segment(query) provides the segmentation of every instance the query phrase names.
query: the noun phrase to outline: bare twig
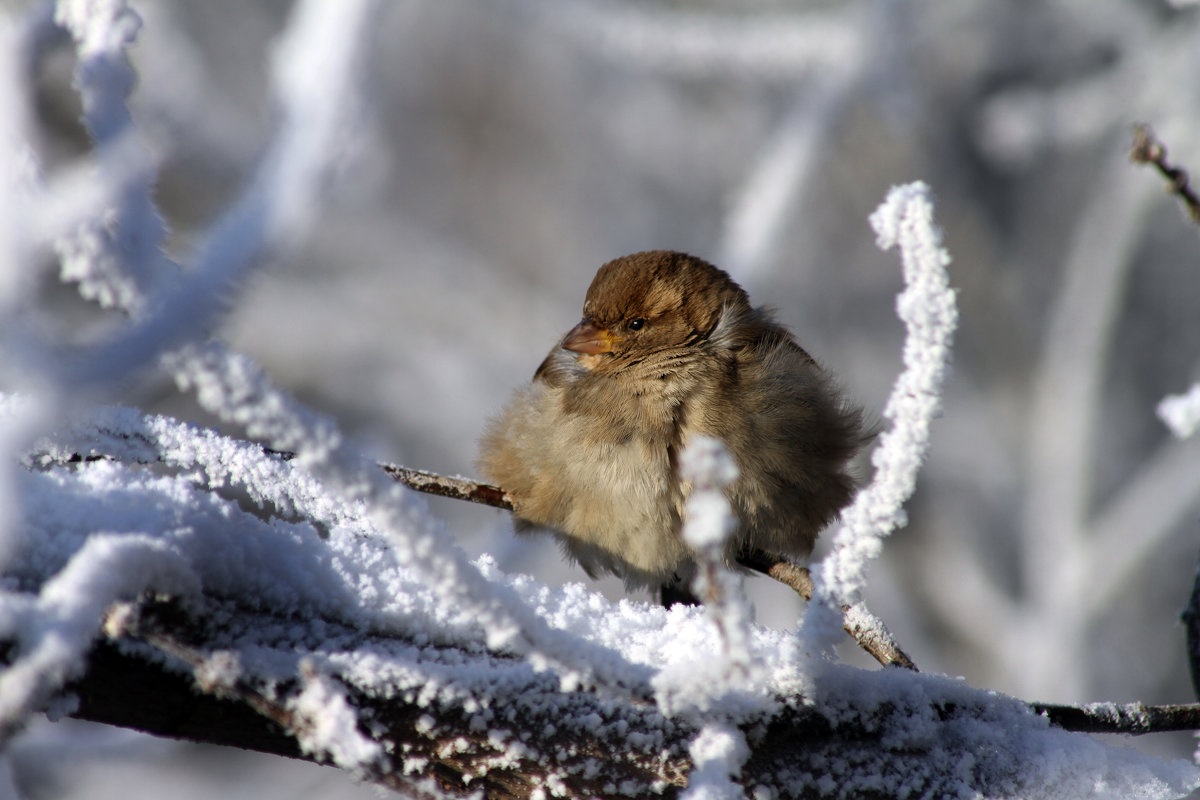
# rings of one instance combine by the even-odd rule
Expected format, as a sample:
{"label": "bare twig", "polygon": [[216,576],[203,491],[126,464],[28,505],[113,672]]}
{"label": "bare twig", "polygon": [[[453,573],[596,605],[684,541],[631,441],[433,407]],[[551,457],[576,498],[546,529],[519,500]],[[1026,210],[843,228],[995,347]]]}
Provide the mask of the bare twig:
{"label": "bare twig", "polygon": [[478,503],[512,511],[513,503],[508,493],[499,487],[481,483],[459,477],[448,477],[425,471],[385,463],[380,464],[381,468],[397,481],[415,490],[434,495]]}
{"label": "bare twig", "polygon": [[[885,666],[896,666],[915,671],[917,666],[900,647],[881,620],[860,605],[853,609],[847,606],[842,606],[844,630],[858,643],[861,648]],[[811,600],[814,585],[808,569],[780,556],[756,550],[741,553],[737,559],[741,565],[766,575],[790,587],[806,600]]]}
{"label": "bare twig", "polygon": [[1072,732],[1140,735],[1148,733],[1194,730],[1200,729],[1200,704],[1185,704],[1150,706],[1139,703],[1118,704],[1114,703],[1094,703],[1081,706],[1072,706],[1033,703],[1029,706],[1037,713],[1046,716],[1053,725]]}
{"label": "bare twig", "polygon": [[1153,165],[1168,182],[1170,192],[1179,198],[1192,221],[1200,224],[1200,198],[1190,185],[1188,173],[1183,169],[1173,165],[1168,161],[1166,148],[1156,137],[1149,125],[1140,123],[1134,126],[1133,142],[1129,158],[1136,163]]}

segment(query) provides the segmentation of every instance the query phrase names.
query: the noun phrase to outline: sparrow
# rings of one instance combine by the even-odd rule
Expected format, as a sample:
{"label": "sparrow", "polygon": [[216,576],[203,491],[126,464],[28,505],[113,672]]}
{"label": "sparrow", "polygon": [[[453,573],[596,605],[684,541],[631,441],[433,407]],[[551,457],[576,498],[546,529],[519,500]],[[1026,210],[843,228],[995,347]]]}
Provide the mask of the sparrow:
{"label": "sparrow", "polygon": [[692,438],[702,434],[722,440],[739,469],[726,493],[739,523],[726,545],[725,562],[735,566],[738,554],[755,550],[801,559],[810,555],[817,535],[850,499],[856,485],[847,465],[866,440],[861,409],[848,402],[828,374],[765,309],[753,307],[746,292],[725,272],[700,258],[674,251],[644,251],[601,265],[586,294],[580,323],[567,332],[499,416],[489,421],[482,437],[478,465],[487,478],[507,490],[513,501],[516,533],[550,532],[592,578],[609,571],[624,579],[627,589],[660,586],[663,604],[692,601],[686,588],[696,565],[681,535],[683,507],[689,488],[678,476],[677,457]]}

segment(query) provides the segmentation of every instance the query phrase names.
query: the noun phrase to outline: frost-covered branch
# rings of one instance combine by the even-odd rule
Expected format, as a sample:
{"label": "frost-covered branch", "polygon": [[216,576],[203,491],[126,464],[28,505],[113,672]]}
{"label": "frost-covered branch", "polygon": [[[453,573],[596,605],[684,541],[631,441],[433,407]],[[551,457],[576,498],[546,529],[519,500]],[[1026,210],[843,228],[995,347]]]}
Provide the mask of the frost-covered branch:
{"label": "frost-covered branch", "polygon": [[[184,273],[173,271],[162,254],[166,228],[153,203],[153,177],[144,148],[139,146],[127,102],[136,80],[125,54],[138,32],[140,20],[125,2],[94,3],[65,0],[57,5],[55,20],[72,35],[78,56],[75,83],[84,107],[83,121],[95,145],[99,181],[113,189],[94,198],[111,204],[89,210],[93,216],[81,229],[56,240],[66,279],[78,282],[84,296],[125,312],[128,319],[99,341],[81,346],[47,340],[39,327],[7,325],[3,344],[11,385],[27,387],[24,402],[8,402],[4,421],[15,433],[4,438],[9,457],[18,454],[55,412],[129,382],[166,352],[203,340],[228,304],[230,286],[301,229],[312,212],[344,135],[345,108],[351,101],[371,3],[303,4],[290,31],[311,50],[285,52],[277,72],[283,121],[276,145],[242,198],[214,227],[206,245]],[[188,574],[195,564],[161,539],[139,540],[137,532],[153,529],[151,514],[138,522],[122,521],[108,529],[91,530],[45,583],[42,592],[53,590],[52,597],[25,604],[29,619],[15,638],[17,656],[0,686],[6,731],[24,722],[29,713],[76,671],[99,626],[99,611],[113,601],[147,591],[185,592],[158,583],[165,566],[151,569],[148,553]],[[18,476],[5,485],[21,486],[18,503],[6,504],[9,514],[23,517],[17,540],[52,522],[53,514],[37,504],[45,495],[29,486],[30,476]],[[5,564],[7,576],[21,575],[23,550],[6,540],[15,560]],[[43,206],[57,200],[35,186],[29,193]],[[79,607],[69,616],[54,597],[70,597]],[[330,91],[315,93],[314,69]],[[47,230],[46,224],[20,230],[25,237]],[[21,597],[9,597],[7,612],[23,607]],[[47,243],[25,240],[27,249]],[[105,575],[102,586],[89,576]],[[71,186],[51,186],[60,194]],[[104,484],[101,471],[90,475]]]}
{"label": "frost-covered branch", "polygon": [[189,269],[152,307],[152,311],[104,346],[112,355],[90,351],[75,359],[61,382],[70,385],[86,374],[111,380],[160,355],[182,388],[193,390],[203,406],[225,420],[243,425],[251,436],[264,438],[274,449],[298,451],[299,461],[331,490],[368,503],[374,527],[392,538],[391,558],[424,571],[428,584],[442,593],[446,606],[484,626],[492,647],[517,646],[542,667],[558,670],[564,683],[599,680],[615,687],[630,684],[630,672],[619,658],[578,645],[547,626],[499,586],[485,579],[441,528],[415,511],[407,499],[368,462],[347,446],[332,420],[314,413],[277,389],[254,363],[214,342],[200,342],[207,322],[225,307],[228,286],[271,253],[286,248],[314,215],[325,186],[354,137],[359,79],[374,3],[358,0],[349,4],[299,3],[275,54],[273,76],[283,118],[274,143],[246,190],[212,229]]}
{"label": "frost-covered branch", "polygon": [[903,505],[915,490],[917,474],[928,448],[931,422],[940,411],[940,392],[950,354],[950,343],[957,321],[954,293],[948,286],[948,255],[942,248],[940,231],[935,227],[930,191],[922,182],[893,188],[871,218],[880,248],[900,247],[906,288],[897,300],[897,311],[907,328],[903,359],[905,370],[899,376],[883,413],[893,426],[881,435],[879,445],[871,457],[876,470],[872,481],[841,514],[831,553],[815,568],[814,597],[800,631],[820,652],[834,644],[841,606],[856,606],[865,583],[867,563],[880,553],[882,539],[906,521]]}
{"label": "frost-covered branch", "polygon": [[736,576],[724,567],[724,554],[727,550],[729,537],[736,531],[738,522],[725,494],[726,488],[737,478],[738,470],[723,443],[710,437],[697,437],[680,453],[679,466],[680,479],[691,489],[684,506],[683,539],[697,556],[697,571],[692,587],[695,596],[702,599],[720,633],[723,653],[730,673],[744,678],[752,668],[752,656],[747,645],[752,615]]}
{"label": "frost-covered branch", "polygon": [[[1196,727],[1200,707],[1029,706],[994,694],[977,692],[956,681],[898,671],[877,673],[886,694],[864,696],[851,671],[830,674],[828,703],[784,702],[769,716],[744,719],[729,730],[663,716],[652,706],[585,690],[563,693],[555,681],[518,660],[468,649],[433,646],[361,632],[326,620],[325,646],[314,653],[304,637],[288,639],[296,629],[261,612],[227,607],[220,614],[196,618],[167,603],[115,606],[105,627],[107,638],[91,653],[85,673],[71,685],[78,698],[77,717],[168,735],[330,763],[329,754],[303,750],[300,741],[315,725],[352,724],[350,738],[379,744],[356,768],[360,777],[406,793],[440,792],[459,797],[480,791],[499,798],[679,795],[684,788],[716,788],[711,779],[688,784],[688,776],[737,775],[726,787],[739,795],[769,785],[778,797],[893,797],[902,783],[905,797],[937,797],[965,790],[987,796],[1036,796],[1043,775],[1052,775],[1056,787],[1084,796],[1094,780],[1107,780],[1116,794],[1152,780],[1164,798],[1200,780],[1185,764],[1146,766],[1106,762],[1106,749],[1091,738],[1072,736],[1060,728],[1076,726],[1095,732],[1143,733]],[[297,714],[315,669],[325,690],[340,698],[326,720]],[[942,775],[933,763],[970,761],[982,748],[988,753],[987,768]],[[269,635],[235,660],[228,644],[257,630]],[[744,735],[749,750],[742,764],[735,741]],[[545,598],[552,609],[570,601],[560,594]]]}
{"label": "frost-covered branch", "polygon": [[[380,464],[381,468],[395,480],[412,489],[423,493],[482,504],[508,511],[513,511],[512,499],[503,488],[457,476],[448,476],[392,464]],[[870,613],[860,602],[856,607],[844,606],[844,629],[863,649],[883,665],[894,665],[916,670],[915,664],[894,639],[882,621]],[[812,598],[812,580],[808,568],[796,564],[784,557],[758,550],[740,552],[737,557],[738,564],[772,578],[790,588],[807,601]],[[281,451],[280,457],[293,458],[294,454]]]}
{"label": "frost-covered branch", "polygon": [[6,593],[0,618],[0,639],[7,641],[15,657],[0,675],[0,744],[20,728],[31,713],[46,706],[66,680],[84,672],[84,657],[90,649],[104,609],[121,597],[150,590],[192,601],[199,596],[198,580],[189,565],[160,540],[146,535],[117,535],[98,533],[89,537],[60,572],[44,583],[35,597]]}
{"label": "frost-covered branch", "polygon": [[[37,443],[25,492],[38,521],[10,573],[31,585],[102,525],[136,525],[152,532],[170,563],[191,564],[205,594],[184,590],[188,604],[118,604],[100,626],[105,642],[77,669],[78,716],[153,731],[340,764],[386,786],[412,791],[411,782],[433,779],[454,793],[483,787],[489,796],[526,797],[558,785],[568,797],[638,793],[682,787],[696,762],[705,785],[776,785],[781,796],[828,797],[816,775],[836,774],[836,785],[870,785],[880,770],[926,775],[916,792],[938,795],[946,779],[914,766],[982,746],[963,734],[1033,737],[1051,753],[1067,749],[1089,775],[1106,774],[1102,754],[1090,740],[1057,739],[1025,706],[945,679],[895,671],[827,673],[816,698],[798,695],[801,664],[787,634],[750,628],[748,645],[763,661],[764,685],[716,705],[716,720],[692,713],[670,716],[649,700],[653,674],[696,675],[694,655],[723,645],[703,612],[612,604],[575,586],[551,591],[528,579],[503,577],[487,562],[478,565],[489,581],[507,584],[522,604],[572,630],[580,648],[619,648],[631,660],[650,659],[625,694],[563,685],[554,673],[537,670],[518,650],[488,649],[480,620],[462,618],[417,573],[389,568],[388,541],[372,531],[366,504],[337,502],[292,461],[201,429],[126,409],[108,409]],[[738,772],[733,766],[735,727],[751,754]],[[1015,746],[1013,770],[1029,779],[1030,757]],[[818,767],[836,754],[853,754],[841,771]],[[933,754],[912,743],[945,740],[954,744]],[[100,451],[119,454],[120,461],[70,458]],[[256,510],[219,497],[223,493],[250,498]],[[105,564],[111,579],[130,574],[119,564]],[[94,599],[101,611],[121,592]],[[247,708],[265,723],[229,710]]]}
{"label": "frost-covered branch", "polygon": [[[77,48],[77,83],[94,149],[86,164],[43,178],[5,150],[18,182],[0,229],[6,264],[0,294],[4,388],[22,391],[0,401],[3,594],[0,598],[0,723],[14,731],[39,709],[325,762],[417,797],[476,792],[499,797],[767,794],[778,797],[1072,795],[1104,785],[1120,796],[1170,796],[1200,785],[1200,773],[1186,765],[1166,765],[1057,730],[1024,703],[931,675],[827,666],[815,678],[795,636],[754,626],[713,558],[705,571],[719,625],[702,609],[609,601],[574,584],[552,589],[522,575],[504,575],[488,557],[471,562],[446,529],[348,442],[337,424],[280,389],[260,366],[209,337],[252,270],[301,246],[370,120],[363,94],[377,3],[304,0],[294,5],[270,64],[275,127],[261,163],[176,268],[161,255],[167,230],[153,202],[158,169],[139,136],[129,104],[135,81],[155,81],[154,69],[136,77],[126,56],[139,24],[127,3],[62,1],[57,9]],[[854,7],[776,17],[674,11],[587,0],[528,12],[528,26],[558,25],[606,64],[688,80],[734,69],[753,79],[843,77],[823,84],[829,106],[812,118],[790,117],[742,196],[734,247],[751,264],[773,245],[820,134],[839,107],[858,99],[864,47]],[[100,337],[62,335],[37,317],[35,252],[49,253],[52,242],[85,296],[116,309]],[[137,411],[99,407],[145,371],[166,370],[207,409],[257,444]],[[419,489],[504,506],[503,489],[394,468],[388,472]],[[0,140],[23,145],[21,82],[6,54],[0,62]],[[862,577],[832,569],[831,611],[864,642],[873,638],[855,594]],[[743,561],[802,588],[804,573],[794,565],[752,552]],[[753,666],[754,680],[740,681],[716,652]],[[878,545],[859,538],[848,545],[857,560]],[[691,509],[692,522],[728,519]],[[85,230],[73,239],[63,229],[82,221]],[[817,132],[789,148],[788,135]]]}
{"label": "frost-covered branch", "polygon": [[126,53],[140,30],[141,20],[125,2],[99,4],[82,0],[64,0],[55,6],[55,22],[67,30],[76,43],[77,60],[74,83],[82,102],[85,125],[99,153],[121,149],[124,158],[114,164],[113,159],[97,159],[98,167],[110,182],[122,184],[125,189],[105,213],[97,214],[73,233],[56,239],[63,281],[77,282],[82,295],[105,306],[140,315],[172,269],[163,252],[167,230],[154,204],[152,183],[148,172],[141,180],[120,181],[121,173],[150,162],[149,153],[139,139],[127,103],[137,79]]}
{"label": "frost-covered branch", "polygon": [[[300,3],[294,11],[292,22],[277,48],[273,74],[281,121],[275,140],[242,194],[212,227],[185,270],[152,294],[134,290],[142,281],[115,290],[139,264],[158,255],[165,228],[151,203],[149,180],[130,192],[130,198],[108,213],[131,230],[128,239],[146,248],[144,257],[115,240],[116,255],[100,256],[90,246],[77,259],[76,276],[86,296],[107,297],[126,312],[146,311],[109,340],[61,360],[55,377],[67,389],[119,380],[172,351],[206,338],[229,303],[230,291],[269,256],[295,245],[318,208],[331,177],[343,166],[361,110],[359,83],[374,4],[367,0],[337,4]],[[98,146],[106,144],[112,128],[129,127],[126,100],[132,78],[118,68],[137,28],[138,18],[121,2],[98,11],[86,3],[75,3],[71,20],[83,55],[97,41],[107,72],[81,69],[80,84],[85,103],[98,109],[84,118]]]}
{"label": "frost-covered branch", "polygon": [[[115,457],[140,463],[162,462],[159,447],[175,447],[167,443],[187,427],[159,418],[146,420],[152,430],[144,430],[138,414],[130,409],[101,410],[93,417],[95,428],[80,427],[73,436],[78,438],[44,440],[43,444],[56,443],[39,457],[40,465],[78,463],[82,461]],[[397,482],[419,492],[476,503],[510,511],[513,507],[510,497],[502,488],[458,476],[447,476],[392,464],[379,464],[380,468]],[[844,606],[846,632],[868,653],[882,664],[916,669],[915,664],[892,637],[883,622],[874,616],[861,603],[853,609]],[[812,599],[812,583],[809,569],[780,556],[756,550],[737,554],[738,564],[769,577],[789,587],[805,600]],[[296,457],[292,452],[266,450],[266,454],[290,461]],[[266,501],[291,508],[291,502],[276,495]],[[256,497],[262,497],[262,488],[247,484]],[[202,466],[207,470],[226,468],[210,463]]]}
{"label": "frost-covered branch", "polygon": [[[917,669],[915,663],[901,648],[882,621],[869,612],[864,603],[860,602],[854,606],[843,606],[843,628],[858,644],[865,651],[883,665],[893,665],[913,670]],[[759,551],[739,553],[738,564],[768,576],[786,585],[806,600],[811,600],[813,589],[811,574],[807,567],[800,566],[785,558]]]}

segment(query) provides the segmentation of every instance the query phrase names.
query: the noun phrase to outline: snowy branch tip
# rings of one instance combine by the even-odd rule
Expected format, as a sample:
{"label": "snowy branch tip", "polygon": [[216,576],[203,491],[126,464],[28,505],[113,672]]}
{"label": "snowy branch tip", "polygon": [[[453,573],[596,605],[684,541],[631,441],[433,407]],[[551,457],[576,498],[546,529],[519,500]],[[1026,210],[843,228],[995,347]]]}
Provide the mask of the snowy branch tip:
{"label": "snowy branch tip", "polygon": [[1182,439],[1190,438],[1200,427],[1200,382],[1184,394],[1167,396],[1161,400],[1156,409],[1158,416],[1167,426],[1175,437]]}
{"label": "snowy branch tip", "polygon": [[683,531],[684,540],[692,547],[698,549],[721,548],[736,526],[736,519],[722,491],[737,478],[738,468],[721,440],[706,436],[697,436],[681,452],[679,469],[681,477],[692,485],[693,490],[685,504],[686,518]]}
{"label": "snowy branch tip", "polygon": [[840,605],[854,605],[865,583],[866,564],[881,551],[881,539],[906,522],[903,505],[915,490],[917,474],[928,450],[931,424],[940,411],[940,393],[950,356],[952,337],[958,320],[954,290],[950,288],[947,267],[951,259],[942,246],[941,233],[933,221],[933,205],[927,185],[917,182],[894,188],[870,218],[881,249],[900,248],[906,287],[897,299],[897,313],[908,329],[903,352],[904,369],[897,379],[883,413],[893,424],[881,437],[871,459],[876,471],[872,481],[843,512],[830,555],[814,571],[814,597],[825,613],[811,609],[803,625],[808,632],[817,631],[817,641],[832,642],[840,633]]}

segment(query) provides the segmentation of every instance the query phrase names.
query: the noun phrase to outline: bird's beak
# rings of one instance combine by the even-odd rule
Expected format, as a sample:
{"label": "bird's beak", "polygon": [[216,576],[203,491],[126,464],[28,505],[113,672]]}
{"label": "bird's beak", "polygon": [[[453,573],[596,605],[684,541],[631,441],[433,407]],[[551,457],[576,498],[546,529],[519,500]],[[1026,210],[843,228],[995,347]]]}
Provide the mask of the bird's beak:
{"label": "bird's beak", "polygon": [[564,349],[583,354],[598,354],[611,352],[613,348],[614,337],[608,329],[596,325],[591,318],[585,318],[568,333],[562,344]]}

